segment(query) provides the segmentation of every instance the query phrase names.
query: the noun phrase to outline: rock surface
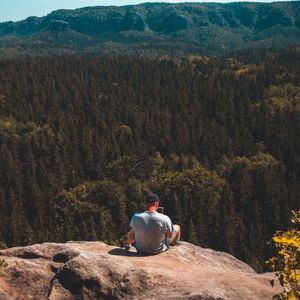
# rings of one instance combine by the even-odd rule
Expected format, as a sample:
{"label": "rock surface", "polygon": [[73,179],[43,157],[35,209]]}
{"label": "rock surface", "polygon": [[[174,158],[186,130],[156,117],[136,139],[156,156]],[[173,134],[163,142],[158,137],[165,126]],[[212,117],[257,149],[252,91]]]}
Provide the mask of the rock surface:
{"label": "rock surface", "polygon": [[219,299],[269,299],[278,292],[278,288],[271,288],[269,281],[273,276],[272,274],[258,274],[247,265],[228,254],[198,247],[183,241],[178,245],[159,255],[145,256],[138,255],[133,249],[129,251],[99,242],[69,242],[64,244],[54,243],[46,243],[23,247],[12,248],[0,251],[0,258],[5,259],[8,264],[6,275],[0,277],[0,300],[13,299],[48,299],[52,300],[75,299],[195,299],[204,299],[208,300]]}

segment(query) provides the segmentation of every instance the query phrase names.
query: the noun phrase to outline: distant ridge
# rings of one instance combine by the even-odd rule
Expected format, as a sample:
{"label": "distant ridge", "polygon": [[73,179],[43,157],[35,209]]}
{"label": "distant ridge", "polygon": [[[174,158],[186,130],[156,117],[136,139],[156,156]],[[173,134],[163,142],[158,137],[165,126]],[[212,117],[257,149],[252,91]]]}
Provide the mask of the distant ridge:
{"label": "distant ridge", "polygon": [[80,52],[89,53],[94,52],[136,55],[137,54],[156,55],[168,54],[172,55],[195,54],[217,54],[249,48],[277,48],[296,45],[300,45],[300,1],[292,2],[256,3],[243,2],[225,4],[215,3],[181,3],[177,4],[159,3],[147,3],[138,5],[122,6],[103,6],[89,7],[72,10],[57,10],[44,17],[30,17],[22,21],[0,23],[0,52],[1,56],[25,54],[74,53]]}

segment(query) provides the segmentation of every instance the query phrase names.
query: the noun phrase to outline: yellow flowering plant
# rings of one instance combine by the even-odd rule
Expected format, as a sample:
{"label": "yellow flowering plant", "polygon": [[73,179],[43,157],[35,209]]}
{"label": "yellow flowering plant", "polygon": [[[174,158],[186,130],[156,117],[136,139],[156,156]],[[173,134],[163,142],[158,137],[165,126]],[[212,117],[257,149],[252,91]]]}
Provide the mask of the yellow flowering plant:
{"label": "yellow flowering plant", "polygon": [[283,291],[281,293],[274,296],[273,299],[295,300],[300,299],[300,229],[299,231],[300,223],[300,210],[296,211],[292,211],[292,218],[291,220],[294,224],[294,228],[285,232],[279,231],[273,236],[273,240],[277,249],[277,255],[269,259],[267,263],[272,269],[275,273],[275,279],[271,280],[270,284],[274,287],[275,281],[279,281],[280,285],[283,287]]}

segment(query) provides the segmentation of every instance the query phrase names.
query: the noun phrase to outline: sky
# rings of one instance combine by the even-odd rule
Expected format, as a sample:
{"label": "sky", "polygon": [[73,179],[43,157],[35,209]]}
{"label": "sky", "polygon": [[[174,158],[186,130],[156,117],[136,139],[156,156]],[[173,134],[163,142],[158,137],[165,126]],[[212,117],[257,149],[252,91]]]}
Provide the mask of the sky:
{"label": "sky", "polygon": [[[171,3],[186,2],[233,2],[233,0],[207,0],[203,1],[199,0],[191,0],[187,1],[173,0],[166,1],[160,0],[150,0],[146,1],[140,0],[0,0],[0,22],[9,21],[15,21],[24,19],[30,16],[43,16],[49,13],[54,10],[61,9],[72,9],[81,7],[103,5],[119,5],[138,4],[144,2],[167,2]],[[256,2],[272,2],[269,0],[256,0]]]}

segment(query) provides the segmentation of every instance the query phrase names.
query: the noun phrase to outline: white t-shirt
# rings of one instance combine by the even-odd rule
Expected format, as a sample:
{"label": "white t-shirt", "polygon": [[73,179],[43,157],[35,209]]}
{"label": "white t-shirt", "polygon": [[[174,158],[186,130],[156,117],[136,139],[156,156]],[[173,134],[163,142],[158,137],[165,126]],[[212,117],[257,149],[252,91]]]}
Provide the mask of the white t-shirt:
{"label": "white t-shirt", "polygon": [[131,220],[130,225],[134,232],[135,238],[135,247],[138,252],[153,253],[158,253],[167,250],[168,247],[166,241],[165,233],[174,231],[173,225],[169,217],[163,214],[156,212],[152,212],[144,211],[146,212],[138,213],[134,214]]}

